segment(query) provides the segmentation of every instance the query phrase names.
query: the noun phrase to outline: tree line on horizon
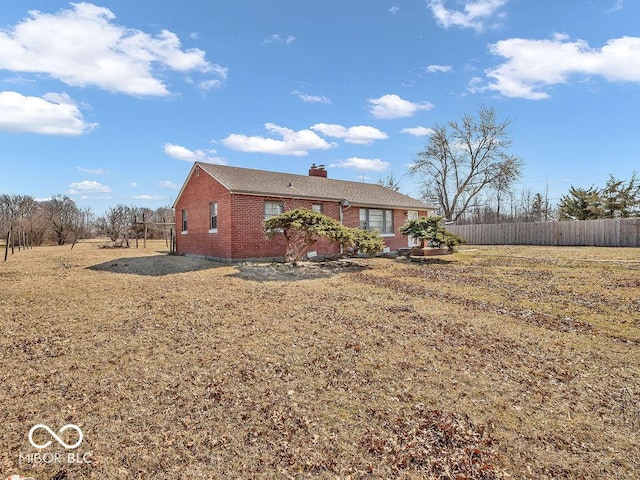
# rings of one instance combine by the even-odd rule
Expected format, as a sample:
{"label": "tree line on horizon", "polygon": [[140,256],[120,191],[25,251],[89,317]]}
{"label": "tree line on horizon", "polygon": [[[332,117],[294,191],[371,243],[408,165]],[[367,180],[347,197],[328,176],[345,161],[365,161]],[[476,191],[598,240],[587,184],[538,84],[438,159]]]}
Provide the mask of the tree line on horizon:
{"label": "tree line on horizon", "polygon": [[[439,207],[439,214],[449,223],[488,223],[640,217],[640,181],[635,172],[629,180],[616,179],[611,175],[605,186],[584,188],[571,186],[567,194],[562,196],[558,205],[552,205],[547,193],[534,193],[527,189],[515,195],[514,186],[522,176],[523,160],[511,153],[510,120],[499,121],[495,108],[482,106],[476,115],[464,114],[460,120],[452,120],[444,124],[435,123],[424,149],[418,153],[409,173],[420,177],[423,190],[422,199]],[[96,217],[89,208],[80,209],[72,198],[58,194],[45,201],[38,201],[27,195],[4,195],[0,196],[0,234],[5,235],[12,227],[28,234],[32,245],[48,243],[63,245],[81,238],[104,236],[113,241],[124,238],[139,238],[144,228],[141,224],[143,217],[147,225],[147,238],[164,238],[165,224],[175,222],[173,209],[167,206],[154,210],[142,207],[121,205],[109,208],[104,215]],[[378,183],[396,191],[400,190],[398,180],[391,174]]]}
{"label": "tree line on horizon", "polygon": [[474,203],[471,207],[456,223],[461,224],[479,224],[554,221],[587,220],[640,217],[640,182],[635,172],[629,180],[620,180],[611,175],[603,188],[592,184],[589,188],[571,186],[555,205],[551,202],[546,191],[542,193],[534,193],[529,189],[525,189],[518,193],[509,190],[501,199],[489,199],[483,204]]}
{"label": "tree line on horizon", "polygon": [[62,245],[72,243],[80,239],[106,237],[115,242],[125,236],[129,238],[141,238],[144,233],[143,218],[147,225],[147,239],[165,239],[164,223],[174,223],[173,209],[168,206],[153,210],[145,207],[119,205],[109,208],[103,216],[96,216],[88,207],[80,208],[73,199],[66,195],[56,194],[47,200],[39,201],[28,195],[15,195],[1,194],[0,199],[0,237],[6,238],[6,234],[12,230],[17,234],[22,231],[28,235],[30,244],[35,245],[51,244]]}
{"label": "tree line on horizon", "polygon": [[[476,115],[464,114],[460,120],[451,120],[444,124],[435,123],[432,127],[432,132],[423,150],[418,153],[409,173],[421,177],[422,199],[439,207],[439,213],[450,223],[490,223],[557,220],[582,220],[606,218],[640,217],[640,184],[635,172],[630,180],[620,180],[611,176],[604,187],[579,188],[571,186],[567,194],[562,196],[557,206],[551,204],[547,193],[535,193],[524,189],[518,196],[514,191],[514,186],[522,176],[523,160],[511,152],[512,137],[510,132],[511,120],[498,120],[495,108],[482,106]],[[392,174],[378,183],[397,190],[398,185]]]}

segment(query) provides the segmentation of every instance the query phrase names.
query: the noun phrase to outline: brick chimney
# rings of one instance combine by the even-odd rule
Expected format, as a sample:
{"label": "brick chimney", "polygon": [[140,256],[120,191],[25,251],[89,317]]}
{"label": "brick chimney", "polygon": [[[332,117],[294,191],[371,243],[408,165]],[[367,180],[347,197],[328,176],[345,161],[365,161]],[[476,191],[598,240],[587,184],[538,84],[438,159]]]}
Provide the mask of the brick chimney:
{"label": "brick chimney", "polygon": [[321,165],[317,166],[313,163],[309,170],[308,174],[311,176],[327,178],[327,172],[325,168],[325,165]]}

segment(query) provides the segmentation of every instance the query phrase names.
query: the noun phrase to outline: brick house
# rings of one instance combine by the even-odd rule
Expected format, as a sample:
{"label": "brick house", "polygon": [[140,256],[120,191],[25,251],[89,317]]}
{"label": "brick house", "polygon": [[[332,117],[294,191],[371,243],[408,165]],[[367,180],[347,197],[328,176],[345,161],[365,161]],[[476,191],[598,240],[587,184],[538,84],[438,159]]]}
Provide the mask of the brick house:
{"label": "brick house", "polygon": [[[174,204],[176,216],[176,252],[225,261],[283,258],[284,244],[276,240],[268,240],[264,234],[262,222],[267,218],[300,207],[318,211],[340,221],[346,226],[379,231],[391,251],[416,244],[400,233],[399,229],[407,219],[432,214],[435,208],[427,204],[377,184],[329,179],[324,166],[311,166],[309,176],[217,165],[195,162]],[[337,245],[321,240],[311,247],[321,255],[340,253]]]}

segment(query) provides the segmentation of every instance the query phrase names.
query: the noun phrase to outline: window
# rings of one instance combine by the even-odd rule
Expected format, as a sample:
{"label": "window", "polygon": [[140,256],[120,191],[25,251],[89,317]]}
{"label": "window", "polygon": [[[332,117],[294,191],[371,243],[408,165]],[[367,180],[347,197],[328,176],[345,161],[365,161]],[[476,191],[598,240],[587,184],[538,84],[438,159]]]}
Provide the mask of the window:
{"label": "window", "polygon": [[360,229],[379,232],[380,234],[387,235],[391,235],[394,233],[393,226],[393,210],[371,209],[360,208]]}
{"label": "window", "polygon": [[266,220],[275,216],[282,214],[284,211],[284,206],[282,202],[270,201],[265,201],[264,219]]}
{"label": "window", "polygon": [[321,204],[313,204],[312,206],[312,210],[316,212],[321,213],[323,212],[323,205]]}
{"label": "window", "polygon": [[182,233],[186,233],[187,231],[187,211],[188,210],[184,209],[182,211]]}
{"label": "window", "polygon": [[210,228],[209,233],[217,233],[217,225],[218,207],[217,202],[214,202],[210,204]]}

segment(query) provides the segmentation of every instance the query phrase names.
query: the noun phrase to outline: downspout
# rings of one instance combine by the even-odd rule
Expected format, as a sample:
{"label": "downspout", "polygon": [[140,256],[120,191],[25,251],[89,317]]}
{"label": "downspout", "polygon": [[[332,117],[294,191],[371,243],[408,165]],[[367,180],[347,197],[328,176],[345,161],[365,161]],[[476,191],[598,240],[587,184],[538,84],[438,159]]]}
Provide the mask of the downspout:
{"label": "downspout", "polygon": [[[344,199],[340,202],[339,211],[339,220],[341,225],[344,225],[344,211],[345,211],[351,207],[351,205],[349,201],[345,199]],[[341,243],[340,248],[340,254],[343,254],[343,246]]]}

